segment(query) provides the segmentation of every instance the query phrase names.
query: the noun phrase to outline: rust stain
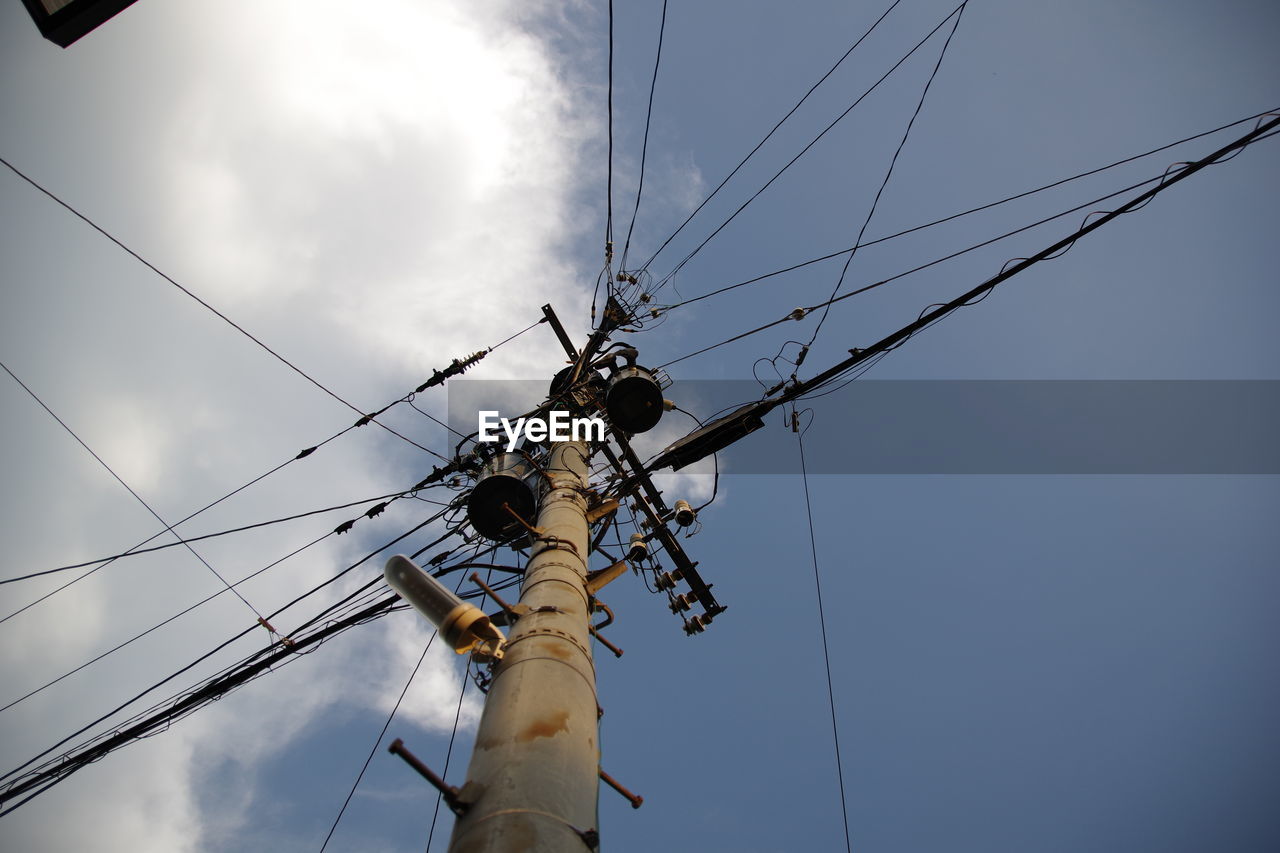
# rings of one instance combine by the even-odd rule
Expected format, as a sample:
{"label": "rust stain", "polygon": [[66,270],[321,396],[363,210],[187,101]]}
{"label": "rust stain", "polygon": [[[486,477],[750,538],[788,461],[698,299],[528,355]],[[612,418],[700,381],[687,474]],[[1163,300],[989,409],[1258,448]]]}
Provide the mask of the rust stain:
{"label": "rust stain", "polygon": [[569,711],[564,710],[549,713],[545,716],[533,721],[516,735],[516,742],[529,742],[541,737],[554,737],[558,732],[568,732]]}
{"label": "rust stain", "polygon": [[572,651],[568,644],[563,642],[543,643],[544,650],[550,655],[562,660],[569,661],[573,656]]}

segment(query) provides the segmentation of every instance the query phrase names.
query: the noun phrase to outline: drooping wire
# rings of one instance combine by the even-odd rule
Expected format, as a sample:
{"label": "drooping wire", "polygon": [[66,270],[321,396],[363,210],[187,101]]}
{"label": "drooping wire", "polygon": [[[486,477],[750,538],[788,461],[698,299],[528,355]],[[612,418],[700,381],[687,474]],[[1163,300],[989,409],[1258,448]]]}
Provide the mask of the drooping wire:
{"label": "drooping wire", "polygon": [[[834,696],[827,634],[815,534],[803,439],[809,425],[798,431],[797,435],[807,518],[814,573],[815,588],[830,711],[832,732],[836,765],[841,802],[844,833],[847,851],[851,851],[851,844],[848,819],[848,811],[839,738],[838,721]],[[793,418],[798,419],[800,413],[793,412]]]}
{"label": "drooping wire", "polygon": [[[460,721],[460,717],[467,686],[470,680],[468,672],[464,670],[458,703],[456,708],[454,721],[446,753],[443,769],[441,774],[442,778],[447,778],[452,753]],[[438,819],[440,804],[442,800],[442,794],[438,791],[425,851],[429,853]]]}
{"label": "drooping wire", "polygon": [[905,54],[901,57],[873,84],[828,125],[798,153],[793,157],[765,183],[667,273],[654,288],[655,292],[673,280],[680,270],[793,165],[812,149],[822,138],[846,117],[868,96],[874,91],[950,20],[964,4],[955,8],[944,18],[922,39]]}
{"label": "drooping wire", "polygon": [[[108,463],[83,441],[67,423],[60,417],[4,363],[0,361],[0,367],[42,408],[132,496],[176,538],[181,541],[182,537],[160,515],[146,500],[114,471]],[[239,592],[202,556],[186,541],[181,542],[191,554],[202,564],[255,615],[261,624],[274,634],[274,631],[258,610]]]}
{"label": "drooping wire", "polygon": [[667,0],[663,0],[655,61],[648,101],[642,145],[636,199],[619,264],[619,270],[625,270],[632,236],[641,200],[644,181],[647,149],[654,97],[661,59],[667,9]]}
{"label": "drooping wire", "polygon": [[[893,173],[894,167],[910,135],[913,126],[922,109],[930,89],[938,73],[953,37],[957,30],[968,2],[961,4],[953,22],[952,29],[945,40],[934,67],[925,84],[913,113],[905,129],[901,139],[891,159],[881,184],[877,191],[855,241],[855,248],[849,252],[837,281],[831,293],[830,298],[836,297],[842,287],[849,268],[857,250],[856,246],[862,242],[865,233],[873,218],[883,193]],[[831,308],[829,303],[821,315],[809,341],[802,350],[802,354],[815,342]]]}
{"label": "drooping wire", "polygon": [[642,266],[641,270],[646,270],[666,247],[757,152],[790,117],[794,114],[822,83],[826,81],[853,52],[878,26],[902,0],[895,0],[888,8],[846,51],[827,72],[823,74],[734,168],[657,249]]}

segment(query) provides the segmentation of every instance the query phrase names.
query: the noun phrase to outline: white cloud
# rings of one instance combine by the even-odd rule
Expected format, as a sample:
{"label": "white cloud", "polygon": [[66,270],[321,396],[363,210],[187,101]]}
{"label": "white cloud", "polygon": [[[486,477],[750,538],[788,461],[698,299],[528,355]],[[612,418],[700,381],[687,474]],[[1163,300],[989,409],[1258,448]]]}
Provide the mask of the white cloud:
{"label": "white cloud", "polygon": [[[130,222],[124,237],[150,260],[336,390],[367,404],[405,391],[453,358],[485,347],[532,322],[548,298],[573,312],[584,299],[581,273],[563,260],[582,223],[567,211],[582,179],[577,159],[600,128],[582,113],[555,56],[512,12],[520,4],[406,3],[380,4],[377,15],[343,2],[141,5],[91,37],[109,68],[75,81],[84,102],[107,99],[125,76],[151,78],[115,116],[85,113],[104,124],[71,129],[130,141],[109,148],[110,168],[135,185],[134,194],[76,199],[106,225]],[[56,405],[61,415],[164,516],[175,519],[348,424],[353,417],[134,262],[91,272],[68,257],[61,291],[31,295],[30,316],[47,316],[52,327],[31,360],[43,384],[79,388]],[[362,639],[326,647],[322,676],[301,661],[180,723],[164,734],[111,756],[4,820],[0,838],[7,850],[200,850],[206,829],[213,840],[253,830],[242,810],[262,788],[255,767],[336,709],[388,713],[427,637],[424,626],[402,613]],[[219,587],[218,580],[179,548],[116,564],[57,597],[58,608],[3,626],[7,684],[32,686],[141,631]],[[228,594],[0,717],[8,767],[251,623],[250,609]],[[365,428],[289,468],[186,528],[203,532],[384,492],[422,477],[424,462],[393,472],[381,436]],[[157,525],[104,476],[94,489],[78,489],[58,510],[75,535],[22,546],[32,566],[42,568],[127,548],[154,532]],[[241,592],[264,613],[347,565],[375,534],[390,539],[387,517],[359,525],[369,540],[333,539],[245,585]],[[196,546],[225,577],[241,578],[360,509],[328,520]],[[433,647],[399,714],[435,732],[452,728],[461,671],[453,653]],[[488,375],[517,375],[558,358],[549,334],[486,360]],[[153,702],[263,644],[267,635],[254,633],[225,654],[148,697]],[[232,767],[239,796],[201,798],[201,767]],[[43,455],[13,461],[13,485],[39,484]],[[120,320],[84,316],[109,291]],[[277,620],[286,631],[321,606],[312,603]],[[464,705],[464,725],[473,727],[480,707],[474,698]],[[30,600],[32,589],[10,589],[5,603]],[[61,352],[58,336],[74,335],[79,347]],[[49,456],[81,452],[49,441]],[[406,421],[422,441],[425,426],[410,413]],[[52,154],[48,169],[68,168]],[[162,31],[162,45],[142,38]]]}

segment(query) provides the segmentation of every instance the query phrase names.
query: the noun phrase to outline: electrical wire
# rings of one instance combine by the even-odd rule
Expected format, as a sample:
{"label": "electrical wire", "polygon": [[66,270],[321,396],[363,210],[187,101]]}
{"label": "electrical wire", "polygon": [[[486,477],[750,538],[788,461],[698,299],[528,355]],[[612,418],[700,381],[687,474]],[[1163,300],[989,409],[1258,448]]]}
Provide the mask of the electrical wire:
{"label": "electrical wire", "polygon": [[644,182],[648,140],[652,114],[652,110],[657,78],[661,60],[667,12],[667,0],[663,0],[654,67],[648,99],[642,145],[636,199],[619,264],[620,270],[625,270],[633,232],[641,200]]}
{"label": "electrical wire", "polygon": [[[545,320],[545,317],[488,349],[464,359],[456,359],[443,370],[436,369],[430,378],[420,384],[409,394],[385,405],[372,415],[363,415],[352,424],[314,445],[304,448],[292,457],[183,518],[171,526],[154,534],[127,551],[78,576],[0,619],[0,624],[34,606],[93,574],[116,559],[139,551],[143,546],[168,532],[178,537],[174,529],[272,475],[296,461],[309,457],[322,447],[351,431],[365,425],[378,416],[402,402],[411,402],[415,395],[430,387],[442,385],[448,377],[460,374],[477,361],[498,348],[522,335]],[[426,487],[429,478],[420,482],[417,488]],[[417,410],[430,417],[430,415],[414,406]],[[433,452],[440,459],[446,458]]]}
{"label": "electrical wire", "polygon": [[[53,679],[0,707],[1,713],[33,696],[111,655],[222,595],[227,589],[220,589],[147,629]],[[310,548],[334,534],[330,531],[236,582],[233,586],[238,586],[258,576]]]}
{"label": "electrical wire", "polygon": [[607,113],[608,134],[606,220],[606,269],[612,256],[612,193],[614,149],[613,116],[614,56],[614,5],[613,0],[608,1],[608,68]]}
{"label": "electrical wire", "polygon": [[[448,744],[441,777],[446,779],[449,768],[453,749],[460,722],[460,717],[467,686],[469,682],[468,673],[464,670],[463,677],[452,730]],[[437,796],[425,851],[429,853],[437,823],[442,796],[442,792],[437,792]]]}
{"label": "electrical wire", "polygon": [[[373,594],[358,597],[354,594],[329,607],[283,638],[241,660],[200,685],[162,702],[86,742],[77,753],[54,758],[23,776],[5,784],[0,792],[0,803],[35,789],[34,793],[0,812],[0,816],[9,813],[82,767],[129,743],[147,736],[235,689],[304,653],[306,647],[316,645],[349,628],[407,607],[394,605],[400,598],[394,594],[365,605]],[[89,728],[85,727],[3,777],[7,780],[34,762]],[[305,635],[305,630],[327,617],[329,622]],[[354,601],[345,607],[348,615],[343,614],[344,603]],[[194,663],[178,672],[189,670]]]}
{"label": "electrical wire", "polygon": [[[851,843],[849,830],[847,798],[845,789],[840,748],[837,715],[833,689],[827,633],[814,526],[803,441],[804,432],[809,428],[807,424],[804,430],[797,432],[798,443],[806,510],[813,563],[815,588],[830,711],[835,756],[841,801],[846,850],[851,852]],[[798,414],[793,413],[793,417],[798,418]]]}
{"label": "electrical wire", "polygon": [[826,81],[854,51],[878,26],[902,0],[895,0],[888,8],[846,51],[826,73],[822,75],[773,127],[731,171],[658,248],[640,268],[646,271],[656,258],[671,242],[759,150],[788,119],[794,114],[822,83]]}
{"label": "electrical wire", "polygon": [[1074,232],[1029,257],[1011,259],[1005,263],[997,274],[948,302],[928,306],[920,312],[916,320],[866,348],[850,350],[850,357],[795,386],[790,396],[794,397],[830,385],[870,359],[877,358],[901,346],[913,336],[946,318],[960,308],[976,304],[986,298],[994,288],[1015,275],[1042,261],[1059,257],[1074,246],[1080,238],[1123,215],[1143,208],[1158,194],[1207,167],[1234,159],[1243,149],[1256,142],[1280,133],[1280,114],[1274,114],[1268,122],[1260,120],[1252,131],[1198,160],[1172,164],[1157,180],[1157,186],[1149,189],[1110,211],[1095,210],[1086,216],[1082,225]]}
{"label": "electrical wire", "polygon": [[[255,630],[256,624],[241,631],[192,662],[74,732],[4,775],[0,776],[0,780],[7,779],[91,728],[101,723],[198,665],[212,656]],[[270,620],[340,579],[375,556],[443,515],[442,511],[361,558],[333,576],[274,611],[266,618]],[[316,618],[303,624],[298,630],[302,631],[373,584],[368,584],[355,593],[344,598],[324,611]],[[284,643],[285,637],[271,644],[268,649]]]}
{"label": "electrical wire", "polygon": [[175,542],[148,548],[136,548],[114,555],[0,580],[0,585],[12,583],[117,560],[130,556],[134,556],[164,550],[193,542],[197,542],[270,526],[372,502],[407,496],[410,492],[398,492],[373,497],[320,509],[305,512],[212,533],[183,538]]}
{"label": "electrical wire", "polygon": [[[339,810],[320,848],[320,853],[325,850],[378,749],[394,717],[412,684],[438,634],[438,630],[433,630],[420,656],[384,724]],[[461,580],[453,592],[457,593],[461,586]]]}
{"label": "electrical wire", "polygon": [[922,39],[904,55],[870,87],[866,90],[798,153],[793,157],[762,186],[740,206],[709,235],[691,251],[668,273],[662,278],[654,289],[655,292],[671,281],[686,264],[793,165],[818,143],[823,137],[846,117],[869,95],[921,47],[933,37],[965,4],[961,3],[944,18]]}
{"label": "electrical wire", "polygon": [[195,689],[170,700],[170,707],[160,712],[132,720],[91,740],[75,755],[63,755],[5,785],[0,797],[0,803],[31,792],[21,800],[0,811],[0,816],[6,815],[84,767],[123,746],[152,734],[264,674],[299,658],[308,647],[321,644],[328,639],[353,627],[391,612],[398,596],[392,594],[357,612],[289,642],[277,641],[264,651],[251,656]]}
{"label": "electrical wire", "polygon": [[[226,315],[154,265],[80,211],[10,163],[7,159],[0,157],[0,162],[23,180],[81,220],[153,272],[246,337],[281,363],[335,400],[352,410],[363,415],[363,411],[298,367]],[[445,460],[445,458],[379,422],[372,421],[385,430],[419,449]]]}
{"label": "electrical wire", "polygon": [[662,311],[666,312],[780,275],[841,256],[848,252],[882,243],[1049,190],[1130,163],[1175,147],[1266,116],[1273,111],[1266,111],[1192,135],[1141,153],[1022,192],[888,235],[864,242],[740,282],[730,285],[662,307]]}
{"label": "electrical wire", "polygon": [[[1163,174],[1139,182],[1058,213],[925,263],[903,272],[869,284],[850,292],[811,306],[797,308],[783,317],[659,365],[658,369],[663,369],[677,363],[753,335],[791,320],[802,320],[810,312],[864,293],[942,263],[1060,218],[1133,190],[1155,183],[1163,184],[1167,175]],[[1076,232],[1075,238],[1082,235],[1083,228]],[[1164,188],[1159,185],[1156,190]]]}
{"label": "electrical wire", "polygon": [[[899,143],[892,157],[881,184],[877,191],[855,241],[855,248],[849,252],[836,284],[831,293],[830,298],[834,298],[840,291],[851,263],[857,251],[856,246],[862,241],[866,231],[872,220],[883,193],[891,177],[897,161],[909,137],[915,122],[921,111],[931,87],[941,66],[953,37],[957,30],[967,3],[961,3],[950,32],[945,40],[934,67],[926,82],[916,106]],[[829,304],[824,309],[809,341],[802,350],[801,360],[811,345],[815,342],[831,308]]]}
{"label": "electrical wire", "polygon": [[[177,539],[183,540],[148,502],[113,470],[109,464],[82,440],[68,424],[60,417],[4,363],[0,361],[0,367],[79,444],[131,495]],[[260,623],[270,631],[274,631],[255,607],[240,593],[201,555],[187,542],[181,542],[192,555],[202,564],[256,616]],[[0,622],[5,621],[16,613],[4,618]]]}

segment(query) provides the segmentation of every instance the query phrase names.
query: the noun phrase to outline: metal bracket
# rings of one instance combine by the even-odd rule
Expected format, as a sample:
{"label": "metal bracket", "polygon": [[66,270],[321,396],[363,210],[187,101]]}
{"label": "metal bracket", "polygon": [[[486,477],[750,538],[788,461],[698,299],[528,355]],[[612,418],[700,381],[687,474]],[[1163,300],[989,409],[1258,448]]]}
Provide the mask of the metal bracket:
{"label": "metal bracket", "polygon": [[627,566],[626,561],[619,561],[605,568],[588,573],[586,580],[586,585],[589,591],[593,594],[618,577],[625,573]]}
{"label": "metal bracket", "polygon": [[[539,530],[534,547],[530,553],[530,559],[548,550],[563,550],[569,552],[582,559],[576,546],[572,541],[563,539],[554,535],[544,535]],[[543,546],[537,549],[538,544]]]}
{"label": "metal bracket", "polygon": [[588,524],[594,523],[598,520],[617,511],[620,506],[618,499],[608,499],[587,510],[586,517]]}
{"label": "metal bracket", "polygon": [[599,768],[599,778],[629,801],[634,809],[640,808],[644,801],[642,797],[633,793],[628,790],[614,779],[601,768]]}
{"label": "metal bracket", "polygon": [[598,630],[610,625],[614,620],[614,615],[611,609],[606,605],[598,600],[593,600],[593,610],[603,610],[606,614],[606,619],[600,623],[593,625],[588,625],[590,634],[617,657],[623,656],[624,651],[605,638]]}
{"label": "metal bracket", "polygon": [[391,753],[400,757],[439,791],[445,803],[456,815],[461,816],[469,809],[470,803],[462,801],[460,789],[449,785],[408,750],[401,739],[397,738],[392,743],[387,750]]}

